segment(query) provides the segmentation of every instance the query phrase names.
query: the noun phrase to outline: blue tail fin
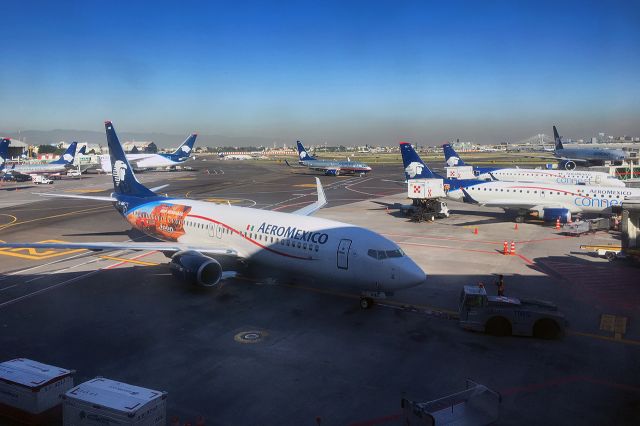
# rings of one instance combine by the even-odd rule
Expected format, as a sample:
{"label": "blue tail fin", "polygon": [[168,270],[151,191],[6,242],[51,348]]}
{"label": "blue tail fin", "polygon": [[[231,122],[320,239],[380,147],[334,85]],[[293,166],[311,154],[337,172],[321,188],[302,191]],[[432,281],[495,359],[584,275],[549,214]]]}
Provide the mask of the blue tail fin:
{"label": "blue tail fin", "polygon": [[157,196],[153,192],[137,181],[132,168],[128,161],[117,136],[114,127],[110,121],[106,121],[105,124],[106,135],[112,167],[112,176],[115,193],[121,195],[127,195],[137,197],[148,197]]}
{"label": "blue tail fin", "polygon": [[298,142],[297,140],[297,147],[299,155],[299,159],[300,161],[311,160],[315,160],[316,158],[308,154],[306,150],[299,140]]}
{"label": "blue tail fin", "polygon": [[461,166],[465,166],[465,163],[459,156],[451,145],[452,144],[444,144],[443,149],[445,157],[446,164],[450,167]]}
{"label": "blue tail fin", "polygon": [[562,142],[555,125],[554,124],[553,129],[555,145],[555,149],[558,150],[564,149],[563,146]]}
{"label": "blue tail fin", "polygon": [[0,142],[0,171],[5,168],[5,163],[9,156],[8,153],[8,147],[10,144],[10,139],[6,138],[3,138]]}
{"label": "blue tail fin", "polygon": [[400,142],[400,149],[402,156],[405,175],[405,179],[430,178],[443,178],[440,176],[433,173],[421,159],[412,146],[406,142]]}
{"label": "blue tail fin", "polygon": [[79,155],[86,155],[86,145],[84,145],[79,149],[78,154]]}
{"label": "blue tail fin", "polygon": [[61,155],[59,159],[52,162],[52,164],[69,164],[73,163],[76,153],[77,142],[73,141],[69,146],[65,152]]}
{"label": "blue tail fin", "polygon": [[176,157],[177,157],[177,161],[183,161],[187,159],[190,155],[193,149],[198,134],[193,133],[180,145],[176,151],[171,154]]}

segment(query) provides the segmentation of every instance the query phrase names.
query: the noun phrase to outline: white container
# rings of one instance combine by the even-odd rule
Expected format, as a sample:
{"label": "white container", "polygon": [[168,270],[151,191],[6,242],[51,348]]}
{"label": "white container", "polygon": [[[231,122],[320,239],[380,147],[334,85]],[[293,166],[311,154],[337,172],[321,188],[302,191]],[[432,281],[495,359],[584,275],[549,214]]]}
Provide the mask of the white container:
{"label": "white container", "polygon": [[443,184],[443,179],[413,179],[407,181],[408,185],[408,198],[415,199],[433,199],[443,197],[445,197],[444,185]]}
{"label": "white container", "polygon": [[456,166],[454,167],[446,167],[446,177],[450,179],[475,179],[476,177],[473,172],[473,166]]}
{"label": "white container", "polygon": [[157,426],[166,424],[166,392],[152,390],[119,382],[104,378],[99,377],[81,384],[68,391],[63,397],[63,426],[102,426],[109,424],[146,426]]}
{"label": "white container", "polygon": [[0,403],[30,414],[39,414],[61,403],[60,396],[73,387],[73,375],[75,371],[48,365],[24,358],[20,358],[0,363]]}

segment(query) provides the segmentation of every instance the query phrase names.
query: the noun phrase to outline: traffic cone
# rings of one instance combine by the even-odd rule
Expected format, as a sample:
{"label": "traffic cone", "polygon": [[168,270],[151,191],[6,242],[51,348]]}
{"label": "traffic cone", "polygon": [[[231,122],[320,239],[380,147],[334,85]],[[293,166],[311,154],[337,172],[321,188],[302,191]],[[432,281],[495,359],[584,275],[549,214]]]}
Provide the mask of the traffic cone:
{"label": "traffic cone", "polygon": [[503,255],[508,255],[509,253],[509,248],[508,243],[505,239],[503,246]]}
{"label": "traffic cone", "polygon": [[556,230],[560,230],[560,218],[557,218],[555,228]]}
{"label": "traffic cone", "polygon": [[474,234],[477,235],[478,235],[478,229],[476,226],[474,229]]}
{"label": "traffic cone", "polygon": [[516,255],[515,241],[512,241],[511,244],[511,253],[509,254],[513,255]]}
{"label": "traffic cone", "polygon": [[518,223],[515,223],[514,228],[514,230],[518,230]]}

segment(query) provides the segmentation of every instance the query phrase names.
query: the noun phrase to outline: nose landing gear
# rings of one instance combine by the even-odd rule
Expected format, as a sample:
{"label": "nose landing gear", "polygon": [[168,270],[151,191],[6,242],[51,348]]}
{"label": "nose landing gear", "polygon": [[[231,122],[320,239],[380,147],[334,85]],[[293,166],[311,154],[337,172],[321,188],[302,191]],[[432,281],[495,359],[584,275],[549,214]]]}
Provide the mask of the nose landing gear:
{"label": "nose landing gear", "polygon": [[374,305],[376,300],[382,300],[387,298],[387,296],[391,296],[393,294],[380,291],[367,291],[361,293],[360,304],[361,309],[370,309]]}

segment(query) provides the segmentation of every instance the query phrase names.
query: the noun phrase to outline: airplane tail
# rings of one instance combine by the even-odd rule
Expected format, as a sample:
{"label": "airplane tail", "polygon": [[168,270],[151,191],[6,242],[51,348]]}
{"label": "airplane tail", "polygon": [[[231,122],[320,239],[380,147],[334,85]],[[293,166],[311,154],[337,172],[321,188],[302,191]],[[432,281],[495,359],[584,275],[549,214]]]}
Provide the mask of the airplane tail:
{"label": "airplane tail", "polygon": [[63,164],[65,165],[73,163],[76,153],[77,142],[73,141],[69,146],[66,151],[62,154],[58,160],[52,162],[52,164]]}
{"label": "airplane tail", "polygon": [[555,144],[555,149],[558,150],[564,149],[563,146],[562,142],[555,125],[554,124],[553,129]]}
{"label": "airplane tail", "polygon": [[86,155],[86,145],[84,145],[79,149],[78,154],[79,155]]}
{"label": "airplane tail", "polygon": [[10,139],[6,138],[3,138],[0,142],[0,170],[4,169],[6,160],[7,160],[9,156],[8,153],[8,147],[10,144]]}
{"label": "airplane tail", "polygon": [[402,156],[405,175],[405,179],[430,178],[442,178],[442,177],[432,172],[419,156],[412,146],[412,145],[406,142],[400,142],[400,149]]}
{"label": "airplane tail", "polygon": [[297,147],[299,155],[299,159],[300,161],[311,160],[315,160],[315,157],[312,156],[308,154],[306,150],[300,141],[297,141]]}
{"label": "airplane tail", "polygon": [[176,151],[171,154],[178,157],[179,161],[183,161],[187,159],[190,155],[193,149],[196,139],[198,135],[197,133],[193,133],[178,147]]}
{"label": "airplane tail", "polygon": [[112,176],[114,188],[117,195],[125,195],[142,198],[149,197],[154,197],[157,195],[140,183],[136,178],[132,168],[128,161],[112,124],[110,121],[105,121],[106,136],[109,149],[109,153],[112,167]]}
{"label": "airplane tail", "polygon": [[461,166],[465,166],[465,163],[459,156],[451,145],[447,143],[442,146],[444,152],[446,164],[450,167]]}

